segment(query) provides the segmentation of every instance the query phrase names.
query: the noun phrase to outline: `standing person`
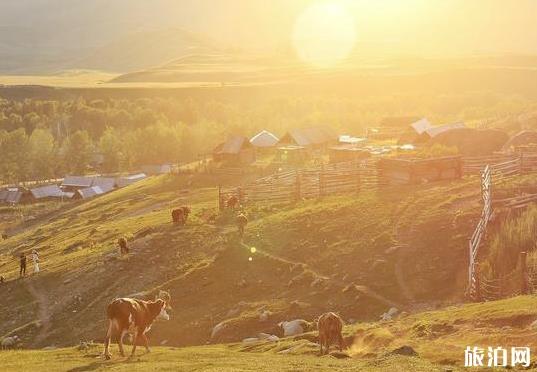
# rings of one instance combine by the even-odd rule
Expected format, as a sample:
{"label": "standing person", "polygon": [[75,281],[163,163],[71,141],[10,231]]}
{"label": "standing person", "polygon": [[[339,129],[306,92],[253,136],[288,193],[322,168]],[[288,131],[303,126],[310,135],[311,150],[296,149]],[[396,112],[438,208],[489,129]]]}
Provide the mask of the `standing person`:
{"label": "standing person", "polygon": [[34,266],[34,274],[38,273],[40,271],[39,264],[39,257],[38,252],[34,249],[32,252],[31,256]]}
{"label": "standing person", "polygon": [[26,275],[26,256],[23,251],[20,255],[20,277],[22,277]]}

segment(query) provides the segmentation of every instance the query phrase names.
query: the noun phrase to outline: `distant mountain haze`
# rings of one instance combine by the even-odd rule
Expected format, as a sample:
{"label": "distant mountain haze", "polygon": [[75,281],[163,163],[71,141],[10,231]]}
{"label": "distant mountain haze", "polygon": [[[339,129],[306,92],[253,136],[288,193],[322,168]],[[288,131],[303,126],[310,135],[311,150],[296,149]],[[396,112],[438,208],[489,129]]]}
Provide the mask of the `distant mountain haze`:
{"label": "distant mountain haze", "polygon": [[[291,40],[296,19],[311,5],[320,2],[315,0],[88,0],[19,0],[0,2],[0,74],[43,74],[56,73],[68,69],[93,69],[121,73],[129,73],[161,66],[187,55],[209,53],[219,53],[223,50],[251,51],[255,53],[284,55],[291,60],[294,55]],[[418,0],[354,0],[321,0],[344,8],[355,19],[357,39],[353,54],[355,58],[379,58],[389,55],[407,55],[423,57],[446,57],[458,55],[515,53],[528,55],[537,54],[537,0],[519,0],[511,2],[499,0],[446,0],[440,1]]]}

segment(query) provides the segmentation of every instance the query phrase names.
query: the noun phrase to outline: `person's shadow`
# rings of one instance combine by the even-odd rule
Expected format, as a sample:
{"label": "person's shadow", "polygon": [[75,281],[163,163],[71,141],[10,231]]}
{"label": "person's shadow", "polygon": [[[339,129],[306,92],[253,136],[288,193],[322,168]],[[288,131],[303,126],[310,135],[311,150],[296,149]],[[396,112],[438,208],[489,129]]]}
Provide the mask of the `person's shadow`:
{"label": "person's shadow", "polygon": [[83,366],[75,367],[67,371],[70,372],[81,372],[92,371],[97,370],[101,368],[108,368],[116,365],[123,364],[130,364],[135,363],[140,359],[137,357],[133,358],[123,358],[112,361],[101,360],[95,361],[87,365]]}

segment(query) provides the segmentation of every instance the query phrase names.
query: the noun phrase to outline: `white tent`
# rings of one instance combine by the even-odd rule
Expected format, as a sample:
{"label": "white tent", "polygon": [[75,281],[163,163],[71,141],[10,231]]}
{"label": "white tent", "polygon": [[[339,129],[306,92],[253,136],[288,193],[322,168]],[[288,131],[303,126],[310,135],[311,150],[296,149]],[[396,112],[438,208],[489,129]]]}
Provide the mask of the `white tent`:
{"label": "white tent", "polygon": [[253,146],[258,147],[272,147],[276,145],[278,143],[279,139],[273,134],[265,130],[263,130],[257,134],[250,139],[250,142]]}

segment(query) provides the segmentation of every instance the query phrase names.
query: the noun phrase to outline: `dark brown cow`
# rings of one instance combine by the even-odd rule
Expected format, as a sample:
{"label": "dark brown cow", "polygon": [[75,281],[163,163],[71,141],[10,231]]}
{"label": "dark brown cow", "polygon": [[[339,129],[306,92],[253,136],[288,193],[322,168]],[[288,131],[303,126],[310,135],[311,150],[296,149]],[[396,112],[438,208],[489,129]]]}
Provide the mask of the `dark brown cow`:
{"label": "dark brown cow", "polygon": [[323,356],[323,344],[326,348],[325,353],[328,354],[329,350],[330,344],[336,342],[339,344],[339,351],[341,351],[343,346],[343,339],[342,334],[343,322],[341,318],[336,314],[332,312],[328,312],[321,315],[318,320],[319,341],[320,347],[320,352]]}
{"label": "dark brown cow", "polygon": [[166,311],[166,301],[162,299],[157,299],[154,301],[146,301],[129,298],[119,298],[112,301],[107,307],[107,316],[109,320],[109,325],[105,341],[104,358],[111,359],[111,354],[109,350],[112,334],[115,330],[119,332],[118,339],[118,343],[120,354],[124,357],[123,340],[124,336],[131,330],[134,332],[131,356],[135,356],[136,345],[139,340],[143,341],[147,352],[150,352],[148,341],[146,334],[150,329],[152,324],[155,320],[169,320],[169,316]]}
{"label": "dark brown cow", "polygon": [[129,252],[128,244],[126,239],[123,237],[118,239],[118,244],[120,248],[120,253],[123,254],[128,254]]}
{"label": "dark brown cow", "polygon": [[181,225],[185,225],[189,215],[191,211],[190,207],[184,206],[181,207],[173,210],[172,211],[172,219],[173,223]]}
{"label": "dark brown cow", "polygon": [[226,204],[227,208],[229,208],[233,210],[237,207],[239,206],[240,201],[238,197],[233,195],[234,196],[231,196],[227,199]]}

